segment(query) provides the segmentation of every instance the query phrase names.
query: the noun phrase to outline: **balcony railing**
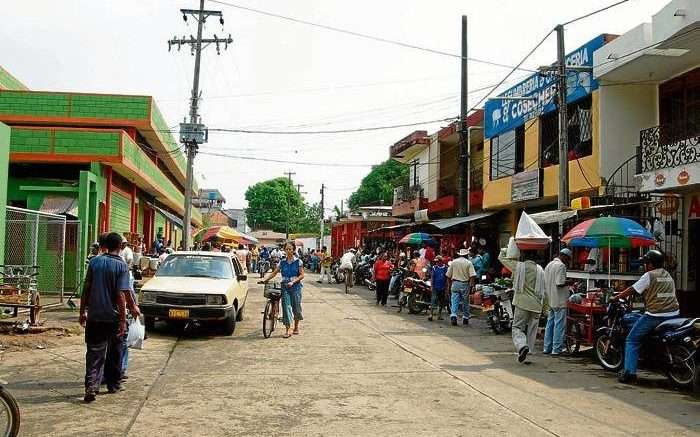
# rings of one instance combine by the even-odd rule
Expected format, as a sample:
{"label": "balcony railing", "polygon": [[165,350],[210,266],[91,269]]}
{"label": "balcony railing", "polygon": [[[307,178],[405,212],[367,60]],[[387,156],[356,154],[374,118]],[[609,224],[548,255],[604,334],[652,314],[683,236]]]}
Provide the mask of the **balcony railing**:
{"label": "balcony railing", "polygon": [[407,186],[409,185],[402,185],[394,188],[394,195],[393,204],[395,205],[402,202],[406,202],[415,200],[415,199],[423,197],[423,188],[419,185]]}
{"label": "balcony railing", "polygon": [[697,129],[682,128],[671,125],[660,125],[640,131],[640,149],[638,155],[637,172],[641,173],[693,163],[700,162],[700,136]]}

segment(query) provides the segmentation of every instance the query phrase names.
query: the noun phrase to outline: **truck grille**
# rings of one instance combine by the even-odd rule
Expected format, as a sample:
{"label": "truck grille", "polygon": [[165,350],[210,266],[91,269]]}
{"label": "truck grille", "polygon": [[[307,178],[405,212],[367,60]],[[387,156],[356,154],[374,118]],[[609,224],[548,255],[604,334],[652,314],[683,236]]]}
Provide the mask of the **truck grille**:
{"label": "truck grille", "polygon": [[156,303],[162,304],[173,305],[191,306],[200,305],[206,305],[206,295],[186,295],[167,293],[158,293],[156,297]]}

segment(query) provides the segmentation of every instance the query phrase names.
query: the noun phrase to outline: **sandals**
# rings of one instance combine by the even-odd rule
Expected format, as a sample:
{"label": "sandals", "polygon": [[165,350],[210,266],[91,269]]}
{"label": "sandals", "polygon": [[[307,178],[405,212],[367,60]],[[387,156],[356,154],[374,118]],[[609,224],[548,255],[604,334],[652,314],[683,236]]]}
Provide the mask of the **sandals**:
{"label": "sandals", "polygon": [[291,333],[294,335],[298,335],[300,334],[299,330],[295,330]]}
{"label": "sandals", "polygon": [[286,333],[282,335],[282,338],[290,338],[291,336],[291,334]]}

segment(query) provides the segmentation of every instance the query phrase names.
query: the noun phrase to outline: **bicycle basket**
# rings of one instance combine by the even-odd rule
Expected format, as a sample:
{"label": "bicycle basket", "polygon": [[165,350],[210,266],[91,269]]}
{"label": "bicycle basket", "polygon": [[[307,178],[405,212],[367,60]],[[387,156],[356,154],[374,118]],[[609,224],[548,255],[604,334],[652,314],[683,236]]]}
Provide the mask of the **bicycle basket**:
{"label": "bicycle basket", "polygon": [[280,298],[281,296],[281,290],[279,286],[279,284],[266,284],[264,288],[264,297],[270,299]]}

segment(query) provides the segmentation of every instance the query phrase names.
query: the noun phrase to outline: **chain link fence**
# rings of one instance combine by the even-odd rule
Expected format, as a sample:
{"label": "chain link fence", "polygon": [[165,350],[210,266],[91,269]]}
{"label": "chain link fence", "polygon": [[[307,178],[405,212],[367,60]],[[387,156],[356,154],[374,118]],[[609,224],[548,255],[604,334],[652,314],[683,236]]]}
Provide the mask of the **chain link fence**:
{"label": "chain link fence", "polygon": [[[66,286],[72,285],[66,283],[66,238],[67,224],[65,216],[13,207],[7,207],[6,220],[5,259],[5,266],[21,267],[38,266],[38,291],[42,294],[51,294],[56,295],[62,303]],[[71,224],[75,228],[73,246],[77,255],[79,246],[77,242],[79,224]],[[72,283],[76,280],[78,275],[74,274],[75,279],[70,277]]]}

